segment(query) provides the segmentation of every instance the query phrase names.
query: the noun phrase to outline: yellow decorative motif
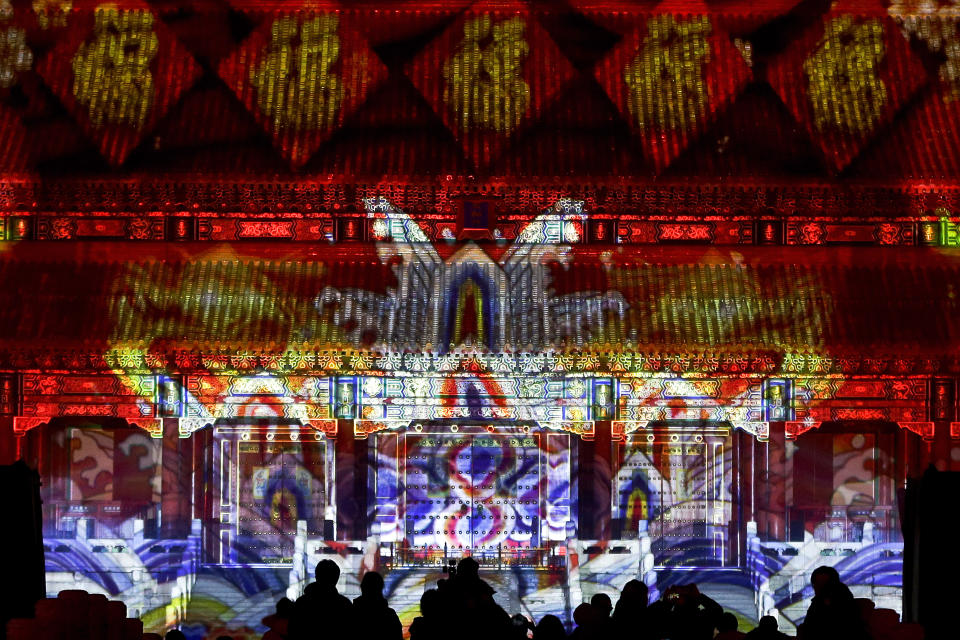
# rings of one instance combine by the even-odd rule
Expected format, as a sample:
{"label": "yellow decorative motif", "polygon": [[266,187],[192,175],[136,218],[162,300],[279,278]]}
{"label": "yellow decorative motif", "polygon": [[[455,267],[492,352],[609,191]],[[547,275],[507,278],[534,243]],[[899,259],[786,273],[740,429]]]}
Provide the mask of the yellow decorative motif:
{"label": "yellow decorative motif", "polygon": [[905,35],[917,37],[934,53],[942,60],[938,71],[938,75],[944,87],[942,98],[945,103],[960,99],[960,0],[941,0],[937,2],[931,2],[927,0],[893,0],[888,7],[888,12],[900,25]]}
{"label": "yellow decorative motif", "polygon": [[522,65],[529,52],[529,46],[524,38],[525,20],[519,16],[495,23],[489,14],[468,20],[464,26],[464,38],[458,51],[443,64],[443,76],[446,81],[443,100],[454,111],[462,129],[467,130],[473,127],[488,129],[501,133],[509,132],[519,125],[530,104],[530,88],[522,76]]}
{"label": "yellow decorative motif", "polygon": [[[29,69],[33,61],[33,52],[27,47],[25,31],[21,28],[13,26],[0,27],[0,88],[7,88],[15,84],[17,80],[17,73]],[[6,22],[13,17],[14,9],[9,0],[0,0],[0,22]]]}
{"label": "yellow decorative motif", "polygon": [[123,10],[103,5],[96,10],[93,38],[80,46],[72,62],[74,78],[73,91],[78,103],[85,106],[94,125],[101,126],[108,122],[126,124],[138,127],[142,126],[152,104],[154,95],[154,80],[149,65],[156,55],[158,47],[157,34],[153,31],[154,17],[148,10]]}
{"label": "yellow decorative motif", "polygon": [[32,5],[32,9],[36,15],[39,26],[43,29],[47,29],[51,27],[65,27],[67,23],[67,17],[73,8],[73,4],[72,0],[33,0]]}
{"label": "yellow decorative motif", "polygon": [[874,18],[857,24],[849,14],[830,19],[816,50],[802,65],[808,80],[808,93],[813,110],[815,123],[819,130],[831,127],[847,132],[863,133],[871,129],[879,118],[888,96],[886,85],[877,75],[879,64],[885,56],[884,32],[882,23]]}
{"label": "yellow decorative motif", "polygon": [[250,82],[257,91],[257,104],[261,111],[272,120],[275,130],[288,127],[298,130],[313,130],[331,127],[343,100],[344,91],[341,79],[332,70],[340,55],[339,21],[337,15],[327,13],[302,21],[295,17],[283,17],[274,21],[271,28],[271,42],[264,50],[265,56],[250,73]]}
{"label": "yellow decorative motif", "polygon": [[624,80],[628,88],[628,107],[638,127],[686,131],[691,128],[704,113],[708,98],[703,78],[703,66],[709,62],[711,50],[708,38],[713,28],[708,17],[702,16],[687,20],[677,20],[673,15],[660,15],[647,22],[648,32],[640,52],[624,69]]}

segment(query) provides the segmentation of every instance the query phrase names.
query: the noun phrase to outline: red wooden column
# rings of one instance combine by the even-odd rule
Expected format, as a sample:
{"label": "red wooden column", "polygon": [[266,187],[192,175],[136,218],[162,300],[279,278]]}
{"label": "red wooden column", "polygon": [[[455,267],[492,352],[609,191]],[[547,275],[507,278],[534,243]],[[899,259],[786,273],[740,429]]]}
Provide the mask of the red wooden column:
{"label": "red wooden column", "polygon": [[934,424],[934,436],[932,450],[932,462],[939,471],[950,471],[952,467],[952,449],[954,443],[951,439],[951,423],[956,420],[956,381],[951,378],[935,378],[931,381],[930,390],[930,417]]}
{"label": "red wooden column", "polygon": [[578,468],[577,472],[578,486],[579,517],[578,538],[583,539],[608,540],[611,534],[611,484],[613,478],[611,460],[612,454],[611,421],[596,421],[593,439],[578,439]]}
{"label": "red wooden column", "polygon": [[755,496],[758,514],[758,529],[772,540],[786,540],[787,473],[791,473],[786,461],[786,453],[785,422],[770,422],[770,435],[767,443],[757,443],[755,463],[757,470]]}
{"label": "red wooden column", "polygon": [[16,440],[13,429],[13,422],[14,418],[11,416],[0,416],[0,465],[6,465],[11,464],[16,461],[17,455]]}
{"label": "red wooden column", "polygon": [[18,412],[18,404],[17,391],[18,383],[17,374],[7,374],[0,376],[0,464],[4,465],[13,463],[17,458],[17,444],[13,428],[14,417]]}
{"label": "red wooden column", "polygon": [[164,418],[161,456],[162,472],[161,521],[160,536],[166,538],[184,538],[189,534],[191,519],[191,479],[193,468],[191,439],[180,439],[178,418]]}
{"label": "red wooden column", "polygon": [[366,539],[368,529],[367,512],[368,440],[354,437],[354,420],[340,419],[338,423],[337,437],[333,443],[335,455],[336,511],[337,525],[336,539],[341,541]]}

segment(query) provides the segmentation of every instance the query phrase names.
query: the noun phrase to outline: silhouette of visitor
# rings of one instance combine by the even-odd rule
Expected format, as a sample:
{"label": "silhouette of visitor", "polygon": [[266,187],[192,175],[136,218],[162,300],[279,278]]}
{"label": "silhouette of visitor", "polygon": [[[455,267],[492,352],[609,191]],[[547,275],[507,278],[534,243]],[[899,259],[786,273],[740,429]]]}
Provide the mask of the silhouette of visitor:
{"label": "silhouette of visitor", "polygon": [[582,603],[574,609],[573,617],[576,627],[570,637],[579,640],[601,640],[603,637],[598,628],[599,615],[595,607],[589,603]]}
{"label": "silhouette of visitor", "polygon": [[622,639],[642,640],[653,636],[647,609],[649,592],[647,585],[635,579],[627,582],[622,589],[612,616],[614,637]]}
{"label": "silhouette of visitor", "polygon": [[165,640],[186,640],[186,637],[184,633],[178,629],[172,629],[165,634]]}
{"label": "silhouette of visitor", "polygon": [[789,637],[779,631],[777,619],[772,616],[763,616],[759,621],[758,626],[753,630],[749,632],[745,635],[745,640],[784,640]]}
{"label": "silhouette of visitor", "polygon": [[798,638],[806,640],[864,640],[869,637],[858,607],[849,589],[841,580],[837,570],[829,566],[821,566],[814,570],[811,576],[811,584],[815,593],[803,623],[798,628]]}
{"label": "silhouette of visitor", "polygon": [[746,634],[738,630],[739,623],[735,614],[728,612],[724,612],[717,624],[717,634],[713,640],[742,640]]}
{"label": "silhouette of visitor", "polygon": [[339,593],[336,586],[340,575],[340,570],[336,563],[326,558],[318,563],[315,570],[315,581],[307,586],[303,594],[295,603],[289,627],[289,640],[314,640],[320,636],[325,640],[344,640],[348,637],[352,638],[353,606],[349,600]]}
{"label": "silhouette of visitor", "polygon": [[613,625],[611,617],[613,606],[611,599],[606,593],[597,593],[591,599],[591,605],[594,609],[596,620],[595,622],[598,634],[605,638],[611,637],[613,633]]}
{"label": "silhouette of visitor", "polygon": [[673,640],[711,640],[724,610],[714,601],[700,592],[695,584],[671,586],[664,593],[662,599],[649,607],[649,612],[659,637],[667,637]]}
{"label": "silhouette of visitor", "polygon": [[522,614],[514,614],[511,618],[511,626],[507,637],[513,640],[525,640],[529,637],[528,634],[534,627],[530,621]]}
{"label": "silhouette of visitor", "polygon": [[446,617],[451,621],[456,623],[458,637],[484,639],[495,638],[508,634],[511,628],[511,618],[493,599],[494,589],[479,577],[479,563],[471,557],[465,557],[458,563],[455,573],[447,579],[439,581],[438,585]]}
{"label": "silhouette of visitor", "polygon": [[533,640],[565,640],[567,637],[563,623],[557,616],[550,614],[544,615],[534,629]]}
{"label": "silhouette of visitor", "polygon": [[386,599],[383,595],[384,579],[378,572],[368,571],[361,580],[361,595],[354,599],[355,630],[359,632],[360,637],[381,640],[402,640],[402,625],[394,609],[390,608]]}
{"label": "silhouette of visitor", "polygon": [[420,615],[413,620],[409,629],[411,640],[439,640],[446,637],[444,621],[443,600],[440,592],[436,589],[427,589],[420,598]]}
{"label": "silhouette of visitor", "polygon": [[265,617],[261,621],[264,626],[268,627],[268,631],[262,636],[262,640],[287,640],[289,633],[289,622],[294,610],[294,603],[286,597],[279,599],[276,605],[276,612]]}

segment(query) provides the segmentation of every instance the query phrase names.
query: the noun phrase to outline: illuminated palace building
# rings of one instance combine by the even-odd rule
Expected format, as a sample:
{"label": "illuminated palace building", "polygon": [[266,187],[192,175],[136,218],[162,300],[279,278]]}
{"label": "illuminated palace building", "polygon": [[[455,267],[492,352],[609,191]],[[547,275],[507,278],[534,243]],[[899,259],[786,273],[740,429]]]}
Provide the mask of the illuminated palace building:
{"label": "illuminated palace building", "polygon": [[41,472],[47,590],[84,589],[121,600],[154,631],[179,625],[193,634],[253,634],[279,597],[299,595],[320,558],[333,558],[342,566],[341,591],[355,596],[364,570],[383,571],[391,602],[408,624],[421,594],[452,560],[474,555],[508,611],[562,616],[597,592],[614,593],[637,577],[655,592],[689,581],[747,620],[773,612],[787,631],[805,616],[812,568],[833,564],[857,596],[900,610],[903,548],[897,493],[927,465],[960,470],[957,378],[960,374],[960,72],[958,18],[952,3],[754,1],[662,3],[355,2],[338,5],[251,1],[90,3],[51,0],[0,6],[0,221],[0,462],[22,458]]}

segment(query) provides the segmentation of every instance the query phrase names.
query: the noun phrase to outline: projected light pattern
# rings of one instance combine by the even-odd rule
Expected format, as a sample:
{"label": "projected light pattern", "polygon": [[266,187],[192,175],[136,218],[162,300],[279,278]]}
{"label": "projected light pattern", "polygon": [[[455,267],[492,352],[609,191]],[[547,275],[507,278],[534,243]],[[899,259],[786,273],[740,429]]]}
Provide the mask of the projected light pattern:
{"label": "projected light pattern", "polygon": [[732,469],[730,450],[730,429],[711,427],[696,429],[662,427],[644,434],[636,434],[617,449],[622,460],[617,475],[617,514],[624,522],[624,537],[648,536],[651,541],[656,567],[703,567],[736,564],[735,549],[730,546],[731,497]]}
{"label": "projected light pattern", "polygon": [[[363,572],[377,567],[387,574],[391,603],[410,618],[440,564],[473,553],[493,573],[509,609],[568,616],[572,605],[599,592],[611,594],[637,576],[656,592],[690,579],[758,593],[757,608],[739,612],[748,618],[777,609],[785,626],[803,617],[809,574],[818,564],[835,564],[857,593],[898,609],[901,553],[889,486],[895,475],[892,433],[928,434],[925,379],[876,373],[846,374],[844,358],[830,352],[844,301],[832,276],[819,266],[764,266],[714,248],[665,265],[641,261],[632,253],[576,246],[592,223],[579,202],[564,200],[527,222],[512,243],[432,245],[420,223],[381,197],[364,201],[377,242],[357,248],[357,263],[320,251],[313,262],[297,264],[245,254],[237,245],[202,261],[145,260],[109,272],[115,322],[102,355],[116,370],[104,375],[23,374],[21,403],[37,417],[18,419],[24,450],[44,461],[50,591],[80,587],[122,599],[156,631],[180,623],[196,638],[219,629],[250,635],[278,597],[299,595],[318,559],[337,557],[352,596]],[[232,354],[210,352],[210,339],[236,337]],[[833,433],[832,420],[857,420],[857,433]],[[710,351],[713,344],[751,344],[750,353]],[[163,527],[176,517],[186,524],[176,537],[165,538]],[[643,346],[683,343],[700,349],[682,353]],[[885,422],[893,432],[869,431],[867,423]],[[588,439],[607,438],[583,459]],[[255,338],[263,348],[255,354],[240,347]],[[70,419],[69,415],[102,415],[96,422]],[[770,455],[749,459],[752,446]],[[585,539],[595,523],[601,539]]]}
{"label": "projected light pattern", "polygon": [[403,434],[377,434],[375,527],[382,541],[393,542],[425,554],[433,550],[481,553],[524,548],[535,549],[548,540],[564,539],[571,514],[570,497],[569,435],[524,431],[502,434],[493,429],[454,425],[454,429],[414,431]]}
{"label": "projected light pattern", "polygon": [[485,550],[503,546],[536,546],[539,538],[541,473],[539,449],[536,437],[497,438],[480,435],[407,435],[403,438],[406,451],[404,477],[404,537],[414,546],[450,547]]}

